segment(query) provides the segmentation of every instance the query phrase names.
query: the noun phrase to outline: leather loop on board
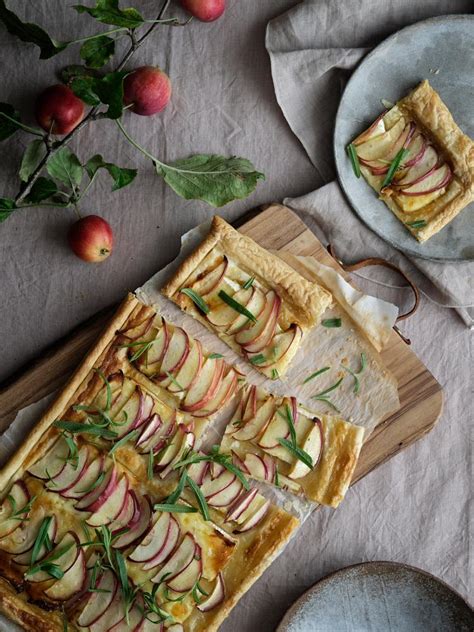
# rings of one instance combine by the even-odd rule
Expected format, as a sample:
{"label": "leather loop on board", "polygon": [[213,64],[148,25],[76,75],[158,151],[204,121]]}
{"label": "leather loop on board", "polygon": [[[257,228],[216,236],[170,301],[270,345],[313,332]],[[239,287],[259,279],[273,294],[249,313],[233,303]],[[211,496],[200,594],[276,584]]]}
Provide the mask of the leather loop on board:
{"label": "leather loop on board", "polygon": [[[341,266],[346,272],[352,272],[366,267],[378,265],[388,268],[396,272],[402,276],[412,290],[414,295],[414,304],[410,310],[405,313],[398,316],[396,320],[397,323],[408,318],[415,313],[418,308],[420,297],[418,289],[414,283],[410,279],[401,269],[394,264],[384,259],[375,257],[367,258],[359,261],[353,264],[346,264],[337,258],[333,246],[328,244],[327,249],[329,253]],[[404,337],[396,327],[394,327],[397,332],[407,344],[410,344],[410,340]]]}

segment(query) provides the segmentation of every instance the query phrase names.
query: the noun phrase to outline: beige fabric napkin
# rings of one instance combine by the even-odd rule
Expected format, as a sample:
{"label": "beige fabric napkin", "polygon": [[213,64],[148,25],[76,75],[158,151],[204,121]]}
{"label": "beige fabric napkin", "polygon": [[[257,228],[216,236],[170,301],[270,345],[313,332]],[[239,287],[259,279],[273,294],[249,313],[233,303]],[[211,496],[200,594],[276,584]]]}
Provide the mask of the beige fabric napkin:
{"label": "beige fabric napkin", "polygon": [[[386,2],[370,0],[308,0],[270,22],[267,28],[266,45],[271,60],[273,81],[278,102],[291,128],[301,142],[320,175],[328,182],[335,177],[332,143],[335,116],[340,98],[350,73],[369,50],[389,35],[407,25],[435,15],[472,12],[472,0],[401,0]],[[349,262],[375,255],[394,261],[410,275],[429,299],[442,306],[456,309],[466,324],[474,329],[474,263],[443,264],[413,257],[407,258],[387,244],[363,225],[349,206],[336,181],[321,189],[295,200],[286,201],[291,206],[315,218],[328,240],[338,247],[338,256]],[[393,284],[391,279],[379,282]]]}

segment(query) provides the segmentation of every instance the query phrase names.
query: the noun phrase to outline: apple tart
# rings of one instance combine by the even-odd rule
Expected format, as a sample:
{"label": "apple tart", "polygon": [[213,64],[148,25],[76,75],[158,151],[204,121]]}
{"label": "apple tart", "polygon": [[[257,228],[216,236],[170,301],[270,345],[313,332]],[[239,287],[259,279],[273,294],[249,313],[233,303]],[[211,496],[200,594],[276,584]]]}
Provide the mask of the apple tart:
{"label": "apple tart", "polygon": [[266,376],[275,379],[284,373],[300,345],[304,333],[319,322],[323,313],[332,302],[332,296],[326,289],[305,279],[280,259],[234,229],[217,215],[213,220],[210,232],[201,244],[183,263],[162,290],[163,294],[214,332],[232,348]]}
{"label": "apple tart", "polygon": [[92,351],[0,475],[0,610],[27,630],[43,631],[84,630],[91,632],[117,631],[195,632],[216,630],[232,607],[272,561],[299,523],[294,517],[265,498],[234,465],[230,457],[216,448],[209,454],[189,452],[196,429],[196,419],[161,399],[154,383],[137,371],[131,375],[126,366],[118,367],[117,343],[136,315],[139,301],[129,296]]}
{"label": "apple tart", "polygon": [[371,126],[356,138],[348,148],[356,175],[360,172],[385,203],[410,232],[421,242],[426,241],[454,219],[474,198],[474,143],[456,124],[449,110],[435,90],[424,80],[412,92],[378,117]]}
{"label": "apple tart", "polygon": [[295,494],[304,496],[308,500],[335,507],[341,502],[350,484],[363,442],[364,429],[335,416],[314,414],[299,405],[294,397],[282,397],[270,394],[255,386],[247,386],[226,429],[221,445],[223,452],[232,454],[235,462],[247,476],[269,483]]}

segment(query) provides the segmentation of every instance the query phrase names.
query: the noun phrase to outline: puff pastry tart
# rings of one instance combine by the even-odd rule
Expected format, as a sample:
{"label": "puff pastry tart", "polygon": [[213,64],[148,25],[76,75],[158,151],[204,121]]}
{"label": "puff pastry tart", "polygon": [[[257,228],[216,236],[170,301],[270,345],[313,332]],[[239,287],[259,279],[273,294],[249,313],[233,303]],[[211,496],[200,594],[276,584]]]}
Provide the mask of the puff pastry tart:
{"label": "puff pastry tart", "polygon": [[364,429],[340,418],[328,415],[315,415],[298,404],[294,397],[281,397],[270,394],[254,386],[246,386],[220,445],[223,451],[233,454],[236,463],[250,477],[270,483],[298,495],[302,495],[308,500],[335,507],[341,502],[350,484],[363,442]]}
{"label": "puff pastry tart", "polygon": [[162,290],[164,294],[218,335],[232,348],[268,377],[275,379],[285,371],[299,347],[304,332],[318,323],[322,314],[332,302],[331,294],[319,285],[306,280],[280,259],[235,230],[221,218],[214,217],[209,235],[183,263]]}
{"label": "puff pastry tart", "polygon": [[0,611],[29,631],[48,632],[68,630],[158,632],[208,632],[216,630],[233,606],[271,562],[298,524],[297,519],[265,498],[231,462],[231,458],[216,449],[210,454],[189,452],[206,422],[185,412],[177,399],[135,368],[120,354],[134,347],[121,347],[124,335],[139,326],[142,307],[134,297],[129,297],[92,351],[0,475]]}
{"label": "puff pastry tart", "polygon": [[387,111],[381,114],[372,125],[355,139],[349,147],[356,173],[358,167],[369,184],[379,193],[380,197],[410,232],[422,243],[438,232],[458,215],[474,198],[474,142],[458,127],[447,107],[426,79],[408,95]]}

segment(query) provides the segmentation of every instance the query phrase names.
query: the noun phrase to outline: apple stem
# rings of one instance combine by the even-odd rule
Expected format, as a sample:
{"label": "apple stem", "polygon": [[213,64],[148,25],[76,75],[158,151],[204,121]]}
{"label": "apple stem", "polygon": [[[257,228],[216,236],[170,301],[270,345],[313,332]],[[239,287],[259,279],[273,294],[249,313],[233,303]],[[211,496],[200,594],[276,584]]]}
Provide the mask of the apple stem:
{"label": "apple stem", "polygon": [[44,134],[38,130],[30,127],[24,124],[9,116],[5,113],[4,112],[0,112],[0,116],[2,116],[8,120],[12,122],[17,126],[21,128],[25,131],[34,135],[42,137],[44,136]]}

